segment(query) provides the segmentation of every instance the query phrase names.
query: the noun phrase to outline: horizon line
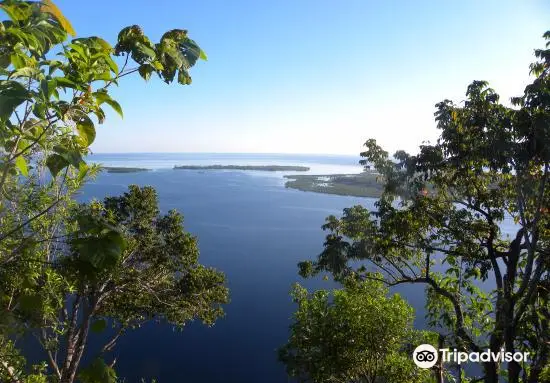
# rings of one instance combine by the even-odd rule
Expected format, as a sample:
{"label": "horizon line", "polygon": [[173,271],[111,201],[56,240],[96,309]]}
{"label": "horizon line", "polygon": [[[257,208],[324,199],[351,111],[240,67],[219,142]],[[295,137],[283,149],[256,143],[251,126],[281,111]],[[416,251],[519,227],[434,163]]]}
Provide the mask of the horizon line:
{"label": "horizon line", "polygon": [[106,152],[92,151],[89,155],[100,154],[225,154],[229,155],[233,154],[246,155],[289,155],[308,156],[306,155],[315,156],[339,156],[356,157],[360,157],[360,154],[356,154],[330,153],[292,153],[260,152],[184,152],[186,151],[178,152],[174,152],[170,151],[164,152],[159,151],[147,152],[136,151],[110,152]]}

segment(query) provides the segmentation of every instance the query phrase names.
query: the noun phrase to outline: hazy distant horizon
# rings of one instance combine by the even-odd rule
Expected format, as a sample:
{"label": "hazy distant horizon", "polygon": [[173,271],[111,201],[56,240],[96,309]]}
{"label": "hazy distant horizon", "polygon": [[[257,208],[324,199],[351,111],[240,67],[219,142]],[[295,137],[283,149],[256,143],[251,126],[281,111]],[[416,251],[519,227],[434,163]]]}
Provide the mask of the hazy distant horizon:
{"label": "hazy distant horizon", "polygon": [[124,154],[197,154],[204,155],[213,154],[220,155],[218,154],[228,155],[259,155],[296,156],[327,156],[350,157],[360,157],[359,153],[355,154],[343,153],[306,153],[308,152],[300,153],[272,152],[229,152],[195,151],[108,151],[94,151],[89,155],[101,155]]}

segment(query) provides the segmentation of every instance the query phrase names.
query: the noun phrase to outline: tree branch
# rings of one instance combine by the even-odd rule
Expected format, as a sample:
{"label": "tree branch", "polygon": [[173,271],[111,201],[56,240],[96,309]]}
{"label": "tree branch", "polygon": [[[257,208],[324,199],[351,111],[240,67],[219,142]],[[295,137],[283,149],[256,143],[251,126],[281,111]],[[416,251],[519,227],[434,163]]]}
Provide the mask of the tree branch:
{"label": "tree branch", "polygon": [[0,242],[12,235],[29,224],[43,215],[47,213],[58,204],[61,200],[62,199],[58,199],[55,201],[48,207],[36,215],[16,227],[5,234],[0,235]]}

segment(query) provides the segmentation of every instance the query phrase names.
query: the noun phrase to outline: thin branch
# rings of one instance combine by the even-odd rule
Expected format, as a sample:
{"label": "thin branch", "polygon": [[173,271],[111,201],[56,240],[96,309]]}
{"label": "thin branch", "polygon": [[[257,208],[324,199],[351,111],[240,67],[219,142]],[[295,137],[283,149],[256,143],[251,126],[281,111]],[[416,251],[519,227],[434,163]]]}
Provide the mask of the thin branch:
{"label": "thin branch", "polygon": [[467,343],[470,349],[476,352],[480,352],[480,348],[473,340],[464,327],[464,314],[457,297],[447,290],[438,285],[436,281],[429,276],[410,279],[404,279],[392,282],[384,281],[383,278],[376,278],[368,276],[364,278],[381,281],[388,286],[395,286],[407,283],[422,283],[430,285],[436,293],[448,299],[452,303],[455,313],[456,319],[455,323],[457,335]]}
{"label": "thin branch", "polygon": [[0,242],[12,235],[32,222],[47,213],[57,205],[61,200],[62,199],[58,199],[45,209],[36,215],[16,227],[5,234],[0,235]]}
{"label": "thin branch", "polygon": [[48,125],[47,125],[37,138],[30,144],[16,153],[12,155],[9,161],[11,161],[16,158],[20,156],[26,152],[34,147],[47,132],[59,119],[54,119],[53,121],[49,121]]}
{"label": "thin branch", "polygon": [[126,328],[124,327],[120,327],[120,328],[117,332],[103,347],[100,352],[100,354],[111,351],[112,349],[115,345],[117,341],[124,332],[125,332]]}
{"label": "thin branch", "polygon": [[61,378],[61,373],[53,355],[51,351],[46,347],[47,339],[46,329],[43,327],[41,330],[41,335],[42,341],[39,343],[41,343],[43,348],[47,353],[50,364],[56,374],[58,378]]}
{"label": "thin branch", "polygon": [[124,71],[128,63],[130,55],[128,54],[127,53],[123,66],[114,78],[110,79],[103,88],[104,89],[106,89],[111,85],[118,79],[122,76],[121,75]]}

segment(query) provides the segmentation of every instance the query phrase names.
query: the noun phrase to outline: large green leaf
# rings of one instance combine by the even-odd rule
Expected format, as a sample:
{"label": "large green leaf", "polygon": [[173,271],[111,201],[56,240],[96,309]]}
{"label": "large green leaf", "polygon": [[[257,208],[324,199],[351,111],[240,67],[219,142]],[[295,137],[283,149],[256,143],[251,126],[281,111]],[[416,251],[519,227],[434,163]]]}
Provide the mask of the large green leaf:
{"label": "large green leaf", "polygon": [[105,91],[99,91],[92,94],[95,96],[96,100],[99,104],[105,103],[109,105],[122,117],[123,117],[123,112],[121,107],[119,103],[111,98],[109,94]]}
{"label": "large green leaf", "polygon": [[55,77],[54,79],[56,82],[57,86],[61,86],[61,87],[73,89],[78,90],[84,90],[83,86],[71,80],[64,77]]}
{"label": "large green leaf", "polygon": [[11,63],[16,70],[26,67],[26,64],[28,60],[28,57],[22,54],[18,53],[14,53],[10,55],[10,59]]}
{"label": "large green leaf", "polygon": [[204,50],[201,49],[200,52],[199,58],[205,61],[209,60],[208,59],[207,55]]}
{"label": "large green leaf", "polygon": [[[89,278],[93,279],[97,278],[97,274],[110,269],[115,266],[120,258],[125,247],[125,243],[123,237],[119,232],[104,228],[100,234],[74,240],[73,245],[79,254],[80,266],[80,271]],[[81,226],[81,230],[87,231],[85,229],[96,231],[98,225],[88,221],[87,225],[92,227]]]}
{"label": "large green leaf", "polygon": [[22,175],[27,176],[28,176],[28,168],[26,160],[22,155],[20,155],[16,158],[15,163],[15,165]]}
{"label": "large green leaf", "polygon": [[79,172],[77,180],[80,182],[88,175],[89,169],[88,165],[84,162],[81,162],[79,166]]}
{"label": "large green leaf", "polygon": [[49,13],[56,18],[59,23],[66,32],[72,36],[77,35],[71,24],[55,4],[50,0],[42,0],[42,11]]}
{"label": "large green leaf", "polygon": [[156,54],[155,50],[151,48],[151,47],[144,43],[137,41],[135,44],[136,49],[141,53],[147,56],[151,59],[153,60],[156,58]]}
{"label": "large green leaf", "polygon": [[113,73],[118,74],[119,68],[118,70],[118,66],[116,63],[112,58],[110,53],[106,54],[104,56],[105,61]]}
{"label": "large green leaf", "polygon": [[16,81],[0,81],[0,120],[8,120],[13,113],[19,105],[25,101],[30,98],[30,94],[25,88],[24,86]]}
{"label": "large green leaf", "polygon": [[47,119],[46,118],[46,114],[47,108],[46,104],[38,102],[34,104],[33,108],[33,112],[35,116],[43,120]]}
{"label": "large green leaf", "polygon": [[180,46],[183,51],[189,65],[188,69],[196,64],[197,60],[200,58],[205,58],[206,55],[201,49],[195,41],[191,39],[188,39]]}
{"label": "large green leaf", "polygon": [[105,100],[105,104],[106,103],[110,106],[119,114],[122,119],[123,117],[123,112],[121,107],[119,103],[116,101],[112,99],[107,99],[109,100]]}
{"label": "large green leaf", "polygon": [[47,166],[51,173],[54,177],[63,169],[69,165],[69,162],[62,156],[56,153],[54,153],[47,158],[46,163]]}
{"label": "large green leaf", "polygon": [[28,67],[23,67],[11,73],[10,78],[14,78],[25,77],[33,78],[36,77],[41,74],[40,70],[38,68]]}
{"label": "large green leaf", "polygon": [[83,116],[80,120],[76,122],[76,128],[79,136],[83,145],[87,147],[92,144],[96,136],[96,132],[95,127],[91,119],[87,116]]}
{"label": "large green leaf", "polygon": [[54,151],[59,155],[64,158],[67,163],[74,166],[75,168],[79,168],[81,162],[83,162],[82,157],[82,156],[78,150],[72,149],[59,145],[58,145],[54,147]]}
{"label": "large green leaf", "polygon": [[150,78],[152,73],[155,69],[152,65],[148,64],[142,64],[138,69],[138,71],[142,78],[146,80],[147,82]]}

